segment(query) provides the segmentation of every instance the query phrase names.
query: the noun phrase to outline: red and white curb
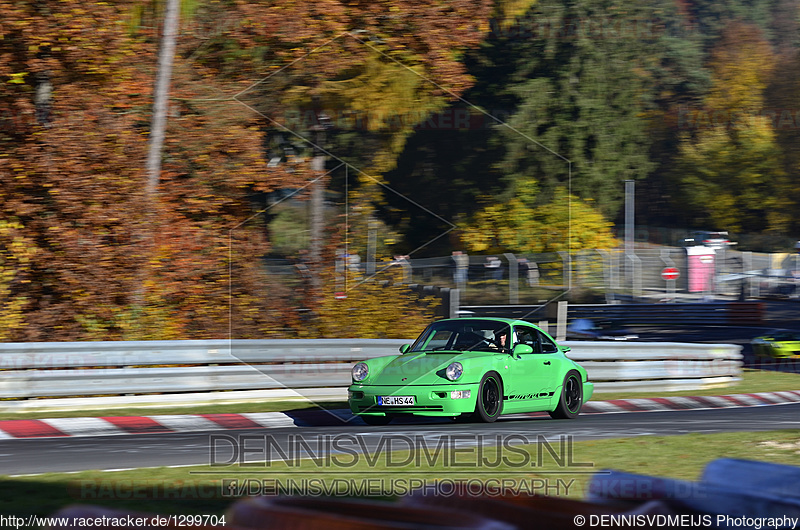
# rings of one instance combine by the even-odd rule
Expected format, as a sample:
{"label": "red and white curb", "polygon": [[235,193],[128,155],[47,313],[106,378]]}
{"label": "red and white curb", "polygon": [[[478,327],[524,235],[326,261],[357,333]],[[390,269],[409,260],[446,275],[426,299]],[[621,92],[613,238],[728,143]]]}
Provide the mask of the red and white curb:
{"label": "red and white curb", "polygon": [[[138,434],[197,432],[207,432],[224,430],[332,426],[361,421],[353,418],[349,410],[302,410],[290,413],[280,412],[180,415],[97,417],[8,420],[0,421],[0,439],[40,438]],[[774,405],[800,402],[800,391],[782,391],[767,393],[739,394],[718,396],[670,397],[601,401],[589,401],[583,405],[581,414],[592,414],[693,410]],[[542,416],[542,412],[527,414],[514,414],[513,417]]]}
{"label": "red and white curb", "polygon": [[783,391],[779,392],[741,394],[714,396],[670,397],[601,401],[590,401],[584,404],[581,413],[611,413],[657,411],[673,411],[760,406],[800,402],[800,391]]}

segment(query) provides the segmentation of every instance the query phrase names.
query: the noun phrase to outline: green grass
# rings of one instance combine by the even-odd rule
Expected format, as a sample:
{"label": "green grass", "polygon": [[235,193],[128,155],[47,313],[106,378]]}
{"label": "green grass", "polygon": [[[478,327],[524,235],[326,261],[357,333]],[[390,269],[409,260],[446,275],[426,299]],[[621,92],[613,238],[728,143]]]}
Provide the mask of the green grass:
{"label": "green grass", "polygon": [[[564,487],[557,491],[552,488],[548,493],[574,498],[584,498],[592,473],[607,469],[686,480],[696,480],[707,463],[721,457],[740,458],[800,466],[800,429],[753,433],[693,434],[677,436],[656,436],[576,442],[573,446],[570,461],[581,466],[570,466],[557,460],[565,454],[557,452],[555,457],[545,450],[539,458],[536,445],[516,446],[512,448],[459,448],[458,454],[446,453],[429,465],[424,456],[416,463],[404,453],[383,454],[372,466],[363,455],[342,455],[343,467],[324,460],[303,460],[290,466],[282,462],[251,466],[166,468],[111,472],[90,471],[71,474],[54,473],[28,477],[0,477],[0,513],[47,515],[66,505],[77,503],[159,513],[177,513],[222,514],[233,500],[219,496],[222,479],[243,478],[266,480],[273,485],[312,479],[330,484],[335,480],[383,479],[388,489],[391,477],[402,481],[400,487],[415,480],[429,483],[437,479],[474,480],[504,479],[519,484],[548,481],[554,485],[559,479]],[[379,492],[380,496],[391,498],[397,492],[387,489]],[[410,465],[394,466],[407,460],[412,460]],[[481,464],[500,460],[497,466]]]}
{"label": "green grass", "polygon": [[654,397],[685,396],[710,396],[732,394],[767,392],[790,390],[800,390],[800,374],[746,369],[742,373],[742,380],[729,386],[721,386],[700,390],[679,391],[671,392],[596,392],[591,399],[597,401]]}

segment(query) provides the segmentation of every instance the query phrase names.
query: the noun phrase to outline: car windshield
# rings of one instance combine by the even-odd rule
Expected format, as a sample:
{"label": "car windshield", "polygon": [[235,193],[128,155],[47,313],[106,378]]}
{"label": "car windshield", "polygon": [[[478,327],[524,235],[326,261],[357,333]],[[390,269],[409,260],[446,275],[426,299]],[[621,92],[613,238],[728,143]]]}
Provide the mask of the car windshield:
{"label": "car windshield", "polygon": [[773,335],[773,340],[777,342],[789,342],[798,340],[798,334],[794,332],[787,331],[785,332],[778,332]]}
{"label": "car windshield", "polygon": [[435,322],[428,327],[413,344],[410,351],[424,352],[451,351],[485,351],[492,352],[508,350],[510,342],[510,326],[504,322],[476,319],[462,319],[460,320],[446,320]]}

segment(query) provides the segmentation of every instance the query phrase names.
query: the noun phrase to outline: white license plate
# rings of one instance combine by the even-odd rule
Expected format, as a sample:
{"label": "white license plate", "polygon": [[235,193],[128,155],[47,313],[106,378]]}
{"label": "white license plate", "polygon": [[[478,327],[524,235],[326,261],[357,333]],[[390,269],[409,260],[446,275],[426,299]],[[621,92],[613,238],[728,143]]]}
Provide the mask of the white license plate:
{"label": "white license plate", "polygon": [[414,405],[414,396],[378,396],[378,406],[405,406]]}

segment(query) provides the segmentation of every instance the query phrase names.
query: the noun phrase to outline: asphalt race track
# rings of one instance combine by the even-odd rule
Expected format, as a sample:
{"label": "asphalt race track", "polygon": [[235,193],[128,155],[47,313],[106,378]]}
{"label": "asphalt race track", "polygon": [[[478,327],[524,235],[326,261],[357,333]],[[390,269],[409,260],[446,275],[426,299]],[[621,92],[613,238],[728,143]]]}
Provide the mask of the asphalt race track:
{"label": "asphalt race track", "polygon": [[[368,452],[389,435],[403,439],[466,435],[490,445],[496,436],[517,434],[532,443],[543,435],[548,441],[571,435],[575,441],[604,438],[744,431],[757,431],[800,428],[800,403],[770,406],[661,412],[633,412],[617,414],[586,414],[573,421],[544,418],[504,419],[489,425],[466,425],[443,421],[407,422],[381,427],[348,424],[340,426],[288,428],[204,433],[186,433],[56,438],[16,439],[0,439],[0,475],[27,475],[51,472],[72,472],[84,470],[108,470],[171,466],[204,465],[227,458],[211,455],[210,446],[214,436],[254,436],[267,437],[279,447],[298,435],[313,445],[315,440],[339,436],[357,436]],[[742,344],[746,365],[753,361],[749,340],[770,329],[779,328],[800,329],[800,300],[767,302],[766,319],[755,326],[701,326],[680,329],[636,328],[641,340],[650,341],[721,343]],[[260,460],[255,453],[253,460]]]}
{"label": "asphalt race track", "polygon": [[[294,441],[300,436],[313,447],[316,440],[341,436],[357,438],[370,453],[380,443],[386,443],[387,436],[403,443],[393,447],[408,450],[407,440],[431,439],[434,446],[436,437],[463,435],[466,442],[490,444],[503,435],[516,435],[519,440],[533,442],[542,437],[556,443],[561,437],[572,436],[575,441],[654,435],[670,435],[787,429],[800,429],[800,403],[782,405],[704,410],[583,415],[574,420],[553,420],[548,418],[502,419],[493,424],[471,425],[443,422],[408,423],[378,427],[355,425],[293,429],[272,429],[182,434],[160,434],[13,440],[0,440],[0,475],[26,475],[50,472],[71,472],[85,470],[112,470],[168,466],[181,466],[224,463],[235,457],[229,452],[230,442],[245,437],[251,441],[253,450],[243,457],[245,461],[264,461],[264,455],[257,452],[258,440],[267,437],[278,447]],[[217,450],[213,456],[210,448],[213,440]]]}

